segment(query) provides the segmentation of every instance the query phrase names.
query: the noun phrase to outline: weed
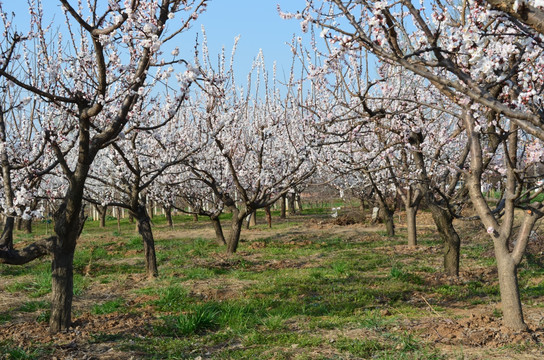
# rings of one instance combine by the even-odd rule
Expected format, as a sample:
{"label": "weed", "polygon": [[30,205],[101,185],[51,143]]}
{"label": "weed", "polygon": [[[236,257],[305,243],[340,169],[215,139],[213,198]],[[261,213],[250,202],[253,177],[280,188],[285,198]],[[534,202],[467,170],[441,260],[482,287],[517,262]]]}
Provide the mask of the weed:
{"label": "weed", "polygon": [[363,358],[371,358],[375,356],[379,351],[384,349],[384,347],[378,340],[364,339],[339,338],[335,343],[335,347],[340,350],[349,352],[352,355]]}
{"label": "weed", "polygon": [[116,298],[118,299],[111,300],[99,305],[94,305],[92,309],[92,313],[96,315],[105,314],[109,314],[118,311],[123,310],[125,307],[125,302],[123,298]]}
{"label": "weed", "polygon": [[36,321],[40,323],[45,323],[49,322],[50,318],[50,310],[47,310],[42,312],[36,317]]}
{"label": "weed", "polygon": [[40,309],[45,309],[49,307],[50,305],[48,301],[28,301],[22,304],[18,309],[19,311],[26,312],[34,312]]}
{"label": "weed", "polygon": [[2,312],[4,313],[0,313],[0,324],[2,324],[6,322],[8,322],[12,320],[12,315],[6,312]]}
{"label": "weed", "polygon": [[394,279],[400,280],[400,281],[412,283],[417,285],[421,285],[424,283],[422,278],[417,275],[406,272],[400,267],[398,265],[394,265],[391,269],[390,273],[390,277]]}
{"label": "weed", "polygon": [[362,315],[363,317],[360,323],[361,327],[376,330],[380,330],[386,327],[392,320],[388,319],[381,315],[379,311],[375,310],[368,310]]}
{"label": "weed", "polygon": [[335,273],[336,274],[340,276],[347,275],[347,271],[349,270],[350,266],[346,261],[337,261],[332,264],[332,268]]}
{"label": "weed", "polygon": [[271,331],[276,331],[285,329],[285,323],[284,325],[285,320],[282,316],[278,315],[271,315],[262,320],[262,323],[266,328],[267,329]]}
{"label": "weed", "polygon": [[214,306],[203,305],[195,308],[192,312],[185,314],[181,314],[177,316],[168,316],[163,318],[164,324],[161,326],[156,327],[157,334],[171,336],[187,336],[196,334],[200,334],[208,330],[216,328],[219,324],[219,310]]}
{"label": "weed", "polygon": [[179,311],[183,310],[186,306],[186,302],[188,294],[187,290],[185,288],[178,286],[170,286],[165,288],[161,288],[157,290],[157,294],[159,295],[159,299],[153,303],[159,311]]}

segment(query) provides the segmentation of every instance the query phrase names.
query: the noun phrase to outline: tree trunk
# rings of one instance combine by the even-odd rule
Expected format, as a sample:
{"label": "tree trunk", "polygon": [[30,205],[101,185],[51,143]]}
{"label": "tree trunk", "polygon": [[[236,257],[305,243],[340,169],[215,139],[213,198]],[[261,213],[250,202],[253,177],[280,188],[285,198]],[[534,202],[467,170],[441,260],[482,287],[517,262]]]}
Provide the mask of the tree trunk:
{"label": "tree trunk", "polygon": [[30,234],[32,233],[32,219],[28,219],[23,221],[23,225],[25,233]]}
{"label": "tree trunk", "polygon": [[393,217],[393,213],[389,212],[386,214],[384,214],[384,221],[386,226],[387,236],[392,237],[396,236],[395,235],[395,229]]}
{"label": "tree trunk", "polygon": [[121,234],[121,214],[120,207],[117,207],[117,222],[118,234]]}
{"label": "tree trunk", "polygon": [[103,206],[101,210],[99,207],[97,207],[100,215],[100,228],[105,228],[106,226],[107,207],[107,206]]}
{"label": "tree trunk", "polygon": [[50,332],[55,333],[66,330],[71,326],[71,309],[73,297],[73,262],[75,247],[71,249],[63,249],[59,247],[53,252],[52,271],[52,292],[51,299]]}
{"label": "tree trunk", "polygon": [[155,251],[155,247],[153,235],[151,227],[150,218],[147,212],[145,205],[139,205],[137,212],[138,227],[138,231],[142,237],[143,241],[144,248],[144,252],[146,267],[146,274],[149,278],[158,277],[158,270],[156,256]]}
{"label": "tree trunk", "polygon": [[172,216],[172,208],[171,206],[167,206],[165,207],[164,208],[165,212],[165,216],[167,220],[168,226],[172,229],[174,228]]}
{"label": "tree trunk", "polygon": [[286,196],[285,194],[281,196],[280,201],[280,217],[281,219],[285,219],[286,217]]}
{"label": "tree trunk", "polygon": [[498,272],[500,290],[502,313],[503,311],[503,324],[509,328],[518,331],[526,331],[528,328],[524,321],[517,277],[517,267],[509,254],[499,254],[496,249],[496,256]]}
{"label": "tree trunk", "polygon": [[154,210],[154,203],[152,200],[147,202],[148,204],[149,209],[148,211],[148,215],[150,219],[153,219],[155,215]]}
{"label": "tree trunk", "polygon": [[296,203],[298,206],[298,211],[301,212],[303,211],[303,207],[302,205],[300,193],[296,193],[295,197]]}
{"label": "tree trunk", "polygon": [[220,245],[226,245],[227,243],[225,239],[221,224],[218,216],[210,216],[210,219],[213,225],[215,231],[216,239],[217,243]]}
{"label": "tree trunk", "polygon": [[288,199],[289,204],[288,209],[289,215],[294,215],[296,214],[295,201],[295,194],[293,193],[294,194],[289,194]]}
{"label": "tree trunk", "polygon": [[380,200],[378,196],[378,198],[380,210],[380,212],[382,219],[386,227],[387,235],[387,236],[391,237],[395,236],[395,229],[393,216],[394,214],[389,208],[385,202]]}
{"label": "tree trunk", "polygon": [[19,231],[23,230],[22,229],[22,218],[20,217],[18,217],[16,221],[16,229]]}
{"label": "tree trunk", "polygon": [[253,211],[250,216],[249,221],[249,225],[251,226],[255,226],[257,225],[256,216],[256,211]]}
{"label": "tree trunk", "polygon": [[272,228],[272,218],[270,206],[266,206],[264,209],[266,214],[266,217],[269,229],[270,228]]}
{"label": "tree trunk", "polygon": [[411,246],[416,246],[417,244],[417,236],[416,221],[417,207],[413,206],[406,206],[406,210],[408,241],[408,245]]}
{"label": "tree trunk", "polygon": [[194,222],[198,222],[198,214],[193,214],[193,220]]}
{"label": "tree trunk", "polygon": [[227,245],[227,254],[233,254],[236,252],[240,238],[241,231],[243,224],[243,222],[246,216],[242,215],[238,209],[234,210],[233,208],[233,215],[231,223],[231,228]]}
{"label": "tree trunk", "polygon": [[15,219],[11,216],[7,216],[5,220],[4,227],[2,234],[0,238],[0,249],[2,249],[6,251],[9,251],[13,249],[13,232],[15,224]]}
{"label": "tree trunk", "polygon": [[365,222],[366,218],[366,213],[365,202],[363,198],[360,198],[360,202],[361,202],[360,206],[362,222]]}
{"label": "tree trunk", "polygon": [[427,202],[432,214],[433,219],[444,242],[444,270],[447,275],[454,276],[459,276],[460,245],[461,242],[458,234],[453,226],[453,218],[449,211],[440,207],[431,200]]}

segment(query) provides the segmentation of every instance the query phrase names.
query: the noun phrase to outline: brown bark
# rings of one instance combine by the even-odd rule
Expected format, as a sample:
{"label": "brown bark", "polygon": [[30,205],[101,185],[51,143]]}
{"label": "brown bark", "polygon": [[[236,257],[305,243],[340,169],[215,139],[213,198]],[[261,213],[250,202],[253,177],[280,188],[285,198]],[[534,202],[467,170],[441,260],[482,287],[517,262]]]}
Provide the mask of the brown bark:
{"label": "brown bark", "polygon": [[386,226],[387,236],[392,237],[396,236],[395,235],[395,229],[393,216],[394,214],[390,209],[382,198],[381,196],[377,196],[378,203],[380,208],[380,215],[382,218],[382,220]]}
{"label": "brown bark", "polygon": [[232,208],[232,214],[231,227],[229,237],[227,243],[227,254],[234,254],[236,251],[239,243],[242,226],[247,214],[246,210],[242,212],[236,208]]}
{"label": "brown bark", "polygon": [[71,248],[61,249],[53,253],[52,272],[52,288],[51,303],[50,330],[53,334],[68,329],[71,325],[71,308],[73,297],[73,262],[75,247]]}
{"label": "brown bark", "polygon": [[146,206],[139,204],[137,211],[136,216],[138,223],[138,232],[142,237],[144,249],[145,262],[146,270],[146,274],[148,278],[153,278],[158,276],[158,270],[155,249],[154,239],[151,226],[150,218],[147,213]]}
{"label": "brown bark", "polygon": [[447,275],[454,276],[459,276],[460,245],[461,243],[460,238],[453,225],[453,217],[449,211],[443,208],[434,202],[434,199],[427,197],[427,203],[431,211],[432,216],[436,226],[444,242],[444,270]]}
{"label": "brown bark", "polygon": [[101,228],[105,228],[106,226],[107,208],[107,206],[98,206],[97,204],[96,209],[100,216],[100,222],[99,227]]}
{"label": "brown bark", "polygon": [[517,265],[509,255],[508,253],[502,253],[496,249],[495,255],[497,260],[498,275],[501,300],[501,307],[503,311],[503,324],[511,329],[521,331],[526,331],[528,328],[524,320],[521,301],[520,299],[519,288],[517,277]]}
{"label": "brown bark", "polygon": [[23,226],[25,233],[30,234],[32,233],[32,219],[27,219],[29,220],[23,220]]}
{"label": "brown bark", "polygon": [[295,194],[293,193],[291,194],[289,194],[287,198],[288,200],[288,209],[289,215],[294,215],[296,214],[295,201]]}
{"label": "brown bark", "polygon": [[218,216],[210,216],[210,219],[213,225],[216,237],[216,240],[219,245],[226,245],[227,243],[225,239],[221,224]]}
{"label": "brown bark", "polygon": [[408,237],[408,245],[411,246],[416,246],[417,244],[417,236],[416,221],[417,207],[412,206],[408,206],[407,208],[406,206],[407,229]]}
{"label": "brown bark", "polygon": [[22,265],[30,262],[36,259],[52,253],[54,247],[57,241],[56,235],[46,239],[35,242],[20,250],[14,249],[13,248],[9,249],[0,248],[0,263],[8,264],[13,265]]}
{"label": "brown bark", "polygon": [[464,111],[464,120],[471,148],[470,176],[468,176],[468,189],[471,200],[482,223],[492,238],[496,257],[503,315],[503,324],[510,329],[518,331],[526,331],[528,328],[524,321],[517,277],[517,268],[522,259],[532,230],[537,220],[543,216],[541,212],[529,207],[525,212],[521,228],[518,232],[513,251],[508,248],[513,236],[515,201],[521,195],[522,183],[517,172],[518,158],[518,125],[510,123],[510,132],[505,143],[505,160],[506,176],[505,189],[506,193],[502,221],[500,225],[493,215],[481,191],[481,179],[483,171],[483,152],[479,132],[474,130],[475,120],[469,110]]}
{"label": "brown bark", "polygon": [[[461,242],[460,238],[453,225],[453,216],[447,207],[443,207],[436,199],[432,191],[429,187],[430,181],[428,177],[423,156],[420,151],[413,151],[412,154],[417,167],[420,171],[419,180],[420,178],[420,189],[430,210],[436,226],[444,242],[444,270],[447,275],[454,276],[459,276],[460,247]],[[420,133],[412,133],[409,140],[411,144],[419,148],[423,140],[423,135]],[[454,188],[456,184],[454,183],[449,185]],[[461,167],[464,160],[463,158],[462,163],[457,165]],[[445,203],[448,199],[442,199]]]}
{"label": "brown bark", "polygon": [[0,250],[3,250],[8,251],[13,249],[13,232],[15,224],[15,219],[11,216],[7,216],[5,220],[4,226],[2,234],[0,238]]}
{"label": "brown bark", "polygon": [[361,217],[363,222],[367,221],[366,220],[366,210],[364,198],[361,197],[360,199],[360,203]]}
{"label": "brown bark", "polygon": [[301,199],[300,193],[296,193],[295,198],[297,206],[298,204],[298,209],[296,209],[300,212],[304,211],[303,210],[303,207]]}
{"label": "brown bark", "polygon": [[54,216],[55,220],[55,231],[58,241],[53,248],[52,273],[52,281],[51,312],[49,324],[51,333],[55,333],[66,330],[71,326],[71,311],[73,296],[73,260],[77,241],[85,224],[86,218],[82,204],[83,186],[83,182],[73,183],[72,191],[68,190],[66,200],[61,205]]}
{"label": "brown bark", "polygon": [[174,228],[172,214],[172,207],[170,206],[165,206],[164,208],[165,212],[165,216],[169,227],[172,229]]}
{"label": "brown bark", "polygon": [[538,8],[527,2],[520,3],[519,7],[517,11],[514,10],[514,0],[486,0],[486,2],[492,6],[492,8],[502,11],[506,13],[520,21],[524,23],[539,33],[544,34],[544,10]]}
{"label": "brown bark", "polygon": [[266,206],[264,209],[265,211],[267,222],[269,228],[272,228],[272,218],[270,206]]}
{"label": "brown bark", "polygon": [[286,217],[286,196],[285,194],[280,197],[280,217],[281,219],[285,219]]}

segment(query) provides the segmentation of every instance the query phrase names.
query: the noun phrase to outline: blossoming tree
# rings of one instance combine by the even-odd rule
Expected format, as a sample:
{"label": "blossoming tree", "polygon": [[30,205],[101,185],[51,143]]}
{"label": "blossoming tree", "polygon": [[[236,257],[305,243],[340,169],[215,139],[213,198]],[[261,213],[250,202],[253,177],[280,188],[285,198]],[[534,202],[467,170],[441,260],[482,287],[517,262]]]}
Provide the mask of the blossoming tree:
{"label": "blossoming tree", "polygon": [[[432,1],[426,4],[403,0],[397,2],[383,1],[361,2],[330,0],[309,3],[299,15],[283,13],[284,17],[300,17],[305,28],[312,22],[323,29],[324,34],[335,46],[335,55],[358,48],[365,49],[384,62],[396,64],[424,78],[454,104],[462,109],[463,124],[470,145],[469,168],[463,171],[469,194],[475,210],[493,242],[497,261],[504,324],[513,330],[527,330],[522,313],[517,282],[517,269],[534,225],[543,214],[540,210],[542,204],[526,201],[530,196],[520,197],[528,191],[522,156],[540,158],[522,151],[522,139],[530,138],[544,140],[544,121],[540,94],[544,86],[542,46],[543,5],[541,1],[465,1],[458,3]],[[500,171],[505,177],[504,207],[498,214],[492,210],[482,194],[482,179],[487,161],[496,152],[483,151],[493,140],[497,142],[502,165]],[[513,225],[515,208],[525,209],[521,229],[516,236]],[[509,243],[515,239],[516,246],[510,250]]]}
{"label": "blossoming tree", "polygon": [[[55,215],[54,236],[44,241],[53,255],[50,330],[55,333],[71,326],[71,307],[73,295],[73,260],[77,242],[85,220],[82,211],[84,186],[93,163],[98,153],[116,139],[132,116],[145,90],[154,67],[164,61],[171,61],[160,51],[163,44],[176,38],[206,6],[206,1],[157,0],[153,1],[110,1],[106,4],[89,3],[88,7],[72,5],[69,0],[58,0],[63,12],[52,22],[63,29],[59,33],[45,16],[49,14],[40,1],[30,3],[30,28],[23,34],[16,29],[15,22],[3,22],[2,32],[8,41],[1,44],[2,64],[14,56],[21,66],[10,68],[0,67],[0,75],[37,101],[48,104],[40,115],[48,147],[52,153],[68,184],[60,205]],[[63,18],[65,23],[54,23]]]}

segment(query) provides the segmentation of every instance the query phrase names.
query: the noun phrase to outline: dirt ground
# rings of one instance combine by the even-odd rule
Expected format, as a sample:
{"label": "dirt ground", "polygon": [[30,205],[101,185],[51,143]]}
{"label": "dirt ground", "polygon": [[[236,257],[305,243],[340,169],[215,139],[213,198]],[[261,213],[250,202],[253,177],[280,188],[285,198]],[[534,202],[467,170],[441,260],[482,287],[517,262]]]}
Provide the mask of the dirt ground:
{"label": "dirt ground", "polygon": [[[29,350],[37,344],[54,344],[55,352],[46,358],[57,359],[138,359],[144,357],[143,353],[122,350],[116,347],[115,339],[120,335],[135,338],[144,338],[150,335],[150,325],[157,319],[152,307],[142,307],[138,313],[114,313],[102,315],[91,315],[88,310],[94,304],[121,296],[128,300],[128,305],[145,304],[154,299],[152,295],[135,295],[133,289],[146,287],[150,281],[140,274],[120,274],[117,282],[106,284],[95,283],[74,300],[74,326],[67,332],[52,335],[48,333],[47,324],[36,322],[36,313],[19,313],[8,322],[0,326],[0,340],[10,340],[14,346]],[[525,306],[525,315],[530,331],[521,333],[512,332],[502,326],[496,315],[499,304],[486,304],[472,305],[462,302],[448,304],[447,312],[436,311],[434,297],[424,294],[414,294],[408,301],[419,304],[424,311],[418,318],[406,316],[394,309],[383,310],[382,316],[400,315],[401,321],[394,325],[400,330],[415,334],[425,341],[430,343],[451,358],[490,359],[544,359],[541,345],[525,350],[527,343],[542,344],[544,340],[544,313],[540,304],[536,302]],[[286,244],[293,247],[304,246],[305,238],[315,238],[334,235],[350,241],[368,240],[369,232],[383,230],[383,226],[354,224],[340,225],[329,219],[312,220],[303,225],[276,229],[272,235],[285,240]],[[226,284],[223,280],[207,279],[199,280],[191,279],[180,283],[189,290],[191,295],[204,299],[225,300],[236,298],[252,284],[252,280],[231,280]],[[425,283],[463,284],[475,279],[482,281],[495,281],[496,275],[493,268],[462,268],[459,278],[451,278],[439,273],[419,274]],[[285,260],[268,260],[260,258],[259,253],[245,253],[240,254],[259,269],[303,268],[307,266],[313,266],[321,260],[320,256]],[[183,238],[213,238],[211,227],[200,227],[192,229],[162,230],[156,234],[157,240]],[[441,247],[422,247],[388,246],[374,249],[385,254],[414,253],[439,254]],[[324,336],[332,343],[339,337],[372,338],[372,331],[367,329],[337,330],[325,331]],[[244,231],[243,238],[251,248],[266,247],[266,242],[262,239],[270,238],[271,232],[260,229]],[[22,302],[21,294],[3,291],[0,295],[0,313],[16,308]],[[207,260],[207,268],[231,267],[234,263],[225,255],[219,254]],[[319,354],[307,354],[312,358],[343,358],[334,348],[324,344]],[[420,216],[420,229],[434,232],[430,216]],[[294,322],[290,331],[297,331],[297,326]],[[103,338],[97,339],[95,334],[104,334]],[[402,225],[397,227],[397,231],[403,232]],[[459,354],[459,346],[464,350]],[[6,357],[0,353],[0,359]]]}

